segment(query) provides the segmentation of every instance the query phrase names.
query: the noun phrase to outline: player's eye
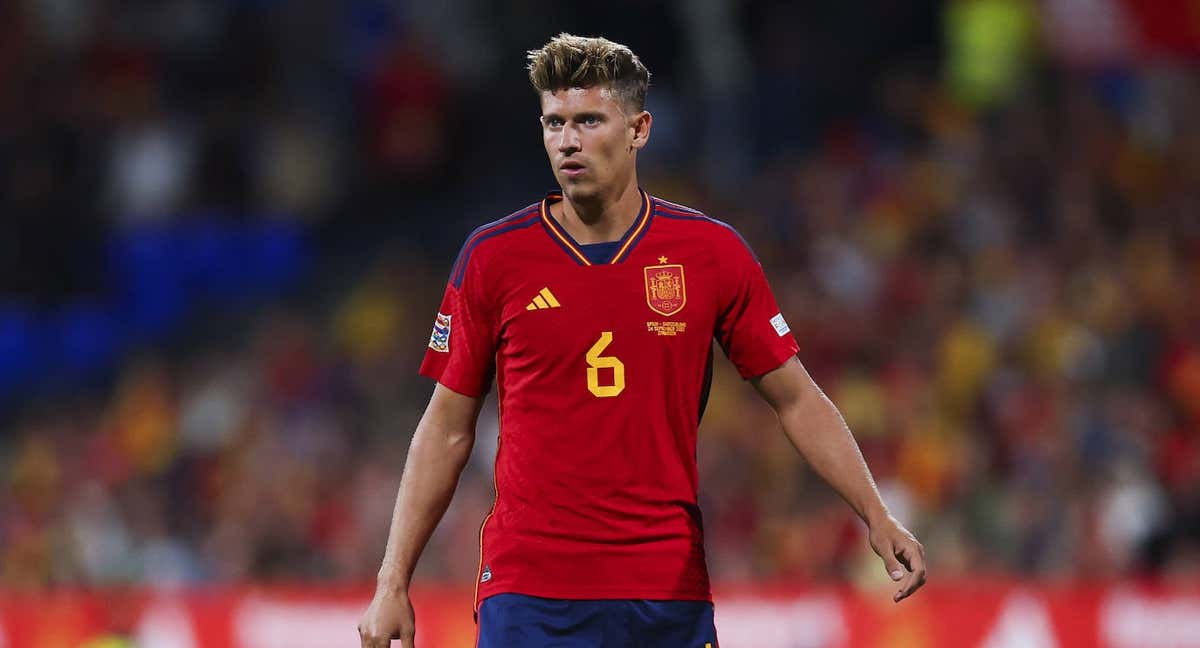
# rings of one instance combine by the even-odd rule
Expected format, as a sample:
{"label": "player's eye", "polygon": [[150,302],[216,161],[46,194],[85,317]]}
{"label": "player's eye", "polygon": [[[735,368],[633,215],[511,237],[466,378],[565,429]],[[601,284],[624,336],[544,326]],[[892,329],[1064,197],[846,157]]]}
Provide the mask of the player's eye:
{"label": "player's eye", "polygon": [[583,124],[589,126],[594,126],[599,124],[601,120],[598,115],[587,115],[582,120]]}
{"label": "player's eye", "polygon": [[561,118],[555,117],[544,117],[543,120],[544,125],[549,128],[556,128],[560,127],[564,124]]}

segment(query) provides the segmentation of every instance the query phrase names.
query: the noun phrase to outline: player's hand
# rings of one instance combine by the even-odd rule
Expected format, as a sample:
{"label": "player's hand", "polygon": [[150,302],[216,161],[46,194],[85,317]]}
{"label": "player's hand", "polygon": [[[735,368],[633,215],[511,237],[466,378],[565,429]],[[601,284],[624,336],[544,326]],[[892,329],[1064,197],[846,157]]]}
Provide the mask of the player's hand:
{"label": "player's hand", "polygon": [[398,639],[402,648],[414,648],[415,626],[415,614],[407,592],[396,592],[379,589],[376,593],[358,626],[361,643],[361,648],[390,648],[392,640]]}
{"label": "player's hand", "polygon": [[891,580],[898,583],[899,587],[892,599],[897,602],[909,596],[922,586],[926,580],[926,566],[923,546],[915,537],[890,515],[871,525],[869,532],[870,543],[875,553],[881,557]]}

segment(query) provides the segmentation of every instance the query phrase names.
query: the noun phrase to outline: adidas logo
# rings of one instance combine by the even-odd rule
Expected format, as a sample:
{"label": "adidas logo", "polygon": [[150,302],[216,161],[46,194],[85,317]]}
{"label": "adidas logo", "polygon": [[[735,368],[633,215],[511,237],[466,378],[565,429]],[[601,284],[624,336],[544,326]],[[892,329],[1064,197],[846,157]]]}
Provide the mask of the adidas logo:
{"label": "adidas logo", "polygon": [[536,297],[534,297],[533,301],[526,306],[527,311],[542,309],[557,308],[562,306],[548,288],[543,288]]}

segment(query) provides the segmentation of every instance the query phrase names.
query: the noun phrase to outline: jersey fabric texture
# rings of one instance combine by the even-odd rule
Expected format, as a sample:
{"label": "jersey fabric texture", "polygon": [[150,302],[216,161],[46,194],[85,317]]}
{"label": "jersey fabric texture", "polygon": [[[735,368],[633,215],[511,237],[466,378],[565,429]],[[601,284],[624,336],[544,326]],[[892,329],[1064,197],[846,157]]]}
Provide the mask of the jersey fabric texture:
{"label": "jersey fabric texture", "polygon": [[734,229],[699,212],[643,193],[638,218],[606,259],[591,260],[550,214],[550,205],[563,199],[558,193],[470,234],[455,263],[420,372],[456,392],[474,397],[487,393],[494,376],[498,387],[500,435],[495,468],[496,504],[483,523],[476,603],[498,593],[516,593],[559,599],[711,600],[697,496],[696,442],[710,379],[714,336],[743,378],[756,377],[777,368],[798,351],[755,256]]}
{"label": "jersey fabric texture", "polygon": [[616,646],[632,648],[660,648],[665,646],[687,648],[718,648],[713,605],[706,601],[588,600],[579,601],[539,598],[515,594],[498,594],[487,599],[480,604],[477,648],[610,648]]}

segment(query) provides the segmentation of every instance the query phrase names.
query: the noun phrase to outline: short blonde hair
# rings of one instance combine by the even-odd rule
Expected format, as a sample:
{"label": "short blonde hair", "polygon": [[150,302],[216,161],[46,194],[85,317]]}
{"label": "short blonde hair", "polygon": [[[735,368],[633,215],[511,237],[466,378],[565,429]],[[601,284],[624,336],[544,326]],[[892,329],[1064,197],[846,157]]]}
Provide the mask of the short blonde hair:
{"label": "short blonde hair", "polygon": [[607,86],[620,103],[636,112],[644,110],[650,74],[646,67],[629,47],[601,37],[583,37],[562,33],[552,39],[540,49],[530,50],[527,57],[530,82],[539,93],[577,87]]}

